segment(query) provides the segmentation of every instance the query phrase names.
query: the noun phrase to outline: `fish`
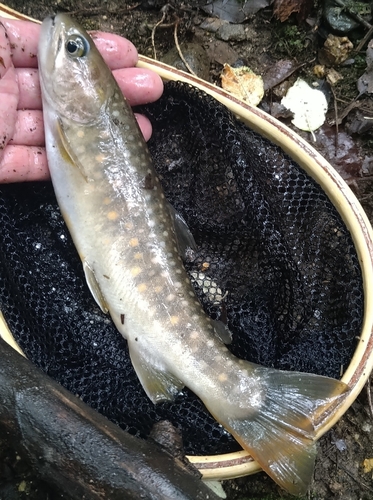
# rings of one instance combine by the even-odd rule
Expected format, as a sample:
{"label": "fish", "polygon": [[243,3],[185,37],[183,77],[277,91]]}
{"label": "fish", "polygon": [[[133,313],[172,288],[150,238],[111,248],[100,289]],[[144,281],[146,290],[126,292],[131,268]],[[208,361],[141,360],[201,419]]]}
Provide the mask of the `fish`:
{"label": "fish", "polygon": [[184,221],[169,205],[152,162],[144,139],[129,105],[89,35],[77,22],[64,13],[43,20],[38,55],[47,155],[52,182],[60,209],[81,259],[88,286],[95,300],[104,313],[109,313],[118,331],[127,339],[131,361],[144,390],[153,403],[172,400],[186,386],[198,396],[213,416],[282,488],[295,495],[303,494],[307,491],[312,477],[316,452],[317,415],[329,404],[338,404],[348,390],[348,386],[340,381],[314,374],[285,371],[264,367],[236,357],[229,351],[225,325],[221,327],[204,312],[182,261],[183,252],[193,247],[194,241]]}

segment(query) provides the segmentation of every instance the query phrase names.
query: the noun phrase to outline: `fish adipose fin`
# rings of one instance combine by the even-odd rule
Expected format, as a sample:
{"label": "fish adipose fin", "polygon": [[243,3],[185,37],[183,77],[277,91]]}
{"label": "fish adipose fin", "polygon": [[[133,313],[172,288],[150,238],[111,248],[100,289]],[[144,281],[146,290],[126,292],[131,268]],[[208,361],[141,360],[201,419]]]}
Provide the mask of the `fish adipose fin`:
{"label": "fish adipose fin", "polygon": [[132,363],[138,377],[147,395],[154,404],[166,401],[173,400],[184,387],[184,383],[170,373],[162,367],[156,366],[151,357],[151,356],[140,353],[135,340],[132,339],[129,343],[129,350]]}
{"label": "fish adipose fin", "polygon": [[255,409],[249,407],[245,418],[242,397],[234,415],[233,403],[208,408],[215,418],[227,428],[244,449],[248,451],[268,475],[284,489],[295,495],[301,495],[306,493],[312,478],[316,454],[315,427],[312,418],[322,407],[335,401],[348,391],[348,385],[330,378],[311,374],[279,371],[256,366],[254,373],[260,381],[262,396]]}
{"label": "fish adipose fin", "polygon": [[96,278],[93,270],[85,260],[83,263],[83,268],[85,275],[86,280],[91,293],[94,298],[96,302],[104,313],[107,314],[109,310],[106,302]]}

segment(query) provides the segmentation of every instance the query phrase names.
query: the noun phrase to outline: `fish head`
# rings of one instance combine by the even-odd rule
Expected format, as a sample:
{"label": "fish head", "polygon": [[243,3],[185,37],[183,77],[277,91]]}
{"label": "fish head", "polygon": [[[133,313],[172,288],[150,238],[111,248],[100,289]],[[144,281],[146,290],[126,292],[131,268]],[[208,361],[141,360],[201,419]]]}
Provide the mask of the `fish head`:
{"label": "fish head", "polygon": [[93,124],[101,115],[103,110],[117,90],[110,71],[88,33],[74,20],[64,14],[58,14],[55,16],[46,18],[42,25],[39,44],[38,58],[40,79],[43,97],[53,108],[59,118],[66,119],[86,124]]}

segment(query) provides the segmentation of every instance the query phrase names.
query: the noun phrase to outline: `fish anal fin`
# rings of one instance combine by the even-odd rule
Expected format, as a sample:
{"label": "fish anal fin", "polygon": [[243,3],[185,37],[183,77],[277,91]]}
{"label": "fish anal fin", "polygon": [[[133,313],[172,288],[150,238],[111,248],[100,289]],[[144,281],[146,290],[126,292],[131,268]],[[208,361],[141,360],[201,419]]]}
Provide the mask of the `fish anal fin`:
{"label": "fish anal fin", "polygon": [[[243,372],[250,372],[251,381],[245,385],[248,389],[246,399],[251,398],[255,405],[248,404],[246,415],[242,403],[245,399],[245,394],[237,390],[237,397],[227,397],[228,404],[210,404],[204,400],[205,405],[218,421],[230,432],[246,451],[248,451],[270,477],[285,490],[295,495],[302,495],[306,493],[312,479],[316,454],[315,429],[314,419],[326,405],[337,403],[349,389],[347,385],[339,381],[318,375],[269,369],[250,364],[242,363]],[[243,377],[239,385],[245,384]],[[261,397],[252,399],[253,394]]]}
{"label": "fish anal fin", "polygon": [[172,220],[174,225],[178,250],[181,257],[185,259],[190,251],[196,252],[197,246],[193,236],[186,222],[182,216],[174,209],[171,204],[168,204],[169,209]]}
{"label": "fish anal fin", "polygon": [[109,310],[103,294],[97,280],[93,270],[87,262],[88,261],[83,261],[83,268],[85,275],[86,280],[91,293],[95,300],[98,305],[105,314],[107,314]]}
{"label": "fish anal fin", "polygon": [[78,157],[76,155],[71,147],[70,142],[67,136],[62,120],[59,117],[57,120],[57,131],[60,142],[59,146],[60,152],[63,158],[69,162],[74,168],[75,166],[87,182],[89,179],[84,170],[84,168]]}
{"label": "fish anal fin", "polygon": [[214,331],[218,338],[225,344],[231,344],[232,340],[232,334],[227,325],[222,322],[223,321],[217,320],[211,320],[212,323],[214,328]]}
{"label": "fish anal fin", "polygon": [[136,340],[132,339],[129,343],[129,350],[132,363],[138,377],[146,393],[152,402],[156,404],[160,402],[173,400],[182,389],[184,387],[184,383],[165,369],[154,363],[150,355],[146,353],[141,353],[136,344]]}

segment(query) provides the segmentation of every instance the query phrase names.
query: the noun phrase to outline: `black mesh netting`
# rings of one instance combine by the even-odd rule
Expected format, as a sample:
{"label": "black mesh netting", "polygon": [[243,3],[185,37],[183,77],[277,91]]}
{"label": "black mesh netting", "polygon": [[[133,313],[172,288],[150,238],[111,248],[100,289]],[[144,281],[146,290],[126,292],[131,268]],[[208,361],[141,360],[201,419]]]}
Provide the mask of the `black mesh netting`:
{"label": "black mesh netting", "polygon": [[[313,372],[338,377],[341,366],[349,363],[362,322],[363,298],[361,274],[353,242],[341,218],[320,187],[277,147],[236,121],[224,107],[200,91],[185,84],[169,83],[160,101],[145,108],[155,127],[150,148],[169,200],[184,217],[195,237],[198,247],[195,259],[186,264],[205,309],[213,316],[226,320],[233,335],[232,351],[238,356],[269,366]],[[131,432],[146,437],[155,421],[167,419],[182,429],[186,452],[205,454],[231,451],[238,448],[235,442],[205,410],[201,402],[186,388],[174,403],[154,406],[145,395],[131,366],[126,344],[107,317],[101,313],[86,286],[80,262],[58,210],[51,185],[46,182],[18,185],[3,185],[0,189],[0,262],[0,306],[15,337],[29,358],[51,376],[109,418]]]}

